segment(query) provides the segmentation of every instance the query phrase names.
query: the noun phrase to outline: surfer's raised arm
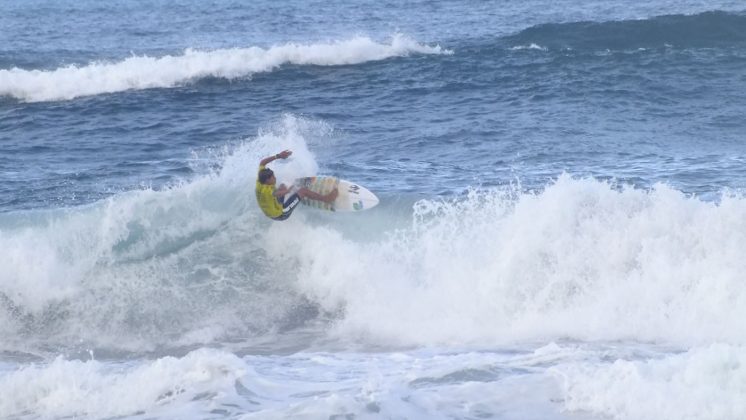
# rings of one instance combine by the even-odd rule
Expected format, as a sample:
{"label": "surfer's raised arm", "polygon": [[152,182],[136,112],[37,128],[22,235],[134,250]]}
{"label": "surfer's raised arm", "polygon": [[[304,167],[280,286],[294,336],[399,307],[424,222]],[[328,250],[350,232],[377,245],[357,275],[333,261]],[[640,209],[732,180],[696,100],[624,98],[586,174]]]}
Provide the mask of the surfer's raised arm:
{"label": "surfer's raised arm", "polygon": [[268,157],[265,158],[260,161],[260,166],[265,166],[271,162],[277,159],[285,159],[291,155],[293,151],[287,150],[285,150],[275,155]]}

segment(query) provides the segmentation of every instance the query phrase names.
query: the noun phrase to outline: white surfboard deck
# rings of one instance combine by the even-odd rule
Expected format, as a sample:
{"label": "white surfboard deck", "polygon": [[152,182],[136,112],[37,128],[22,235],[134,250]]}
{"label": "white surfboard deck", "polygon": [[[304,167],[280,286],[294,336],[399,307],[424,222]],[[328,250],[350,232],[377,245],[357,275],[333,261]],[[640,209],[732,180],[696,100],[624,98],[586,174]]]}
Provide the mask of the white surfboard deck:
{"label": "white surfboard deck", "polygon": [[366,210],[376,206],[380,200],[369,190],[357,184],[344,180],[329,176],[319,176],[295,179],[294,188],[305,187],[312,191],[322,194],[330,193],[334,187],[338,187],[338,195],[334,202],[330,203],[325,203],[320,201],[308,199],[302,199],[301,203],[308,206],[330,211],[345,212],[354,212]]}

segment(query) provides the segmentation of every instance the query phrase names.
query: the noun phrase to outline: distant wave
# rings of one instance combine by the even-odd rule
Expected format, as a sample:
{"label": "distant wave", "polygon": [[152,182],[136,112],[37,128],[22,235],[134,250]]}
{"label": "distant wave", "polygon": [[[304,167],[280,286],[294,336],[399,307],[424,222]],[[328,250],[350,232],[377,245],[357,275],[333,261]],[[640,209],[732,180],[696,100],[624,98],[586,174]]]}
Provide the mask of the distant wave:
{"label": "distant wave", "polygon": [[132,90],[173,87],[206,77],[233,79],[250,76],[256,73],[268,72],[286,64],[330,66],[357,64],[413,54],[450,54],[451,52],[438,46],[427,46],[402,35],[395,35],[388,44],[376,42],[367,37],[356,37],[348,40],[325,43],[307,44],[290,43],[265,49],[258,47],[223,49],[208,51],[186,49],[182,55],[157,57],[143,56],[133,56],[118,62],[95,62],[85,65],[72,65],[49,71],[13,68],[0,70],[0,96],[8,96],[29,102],[67,100],[79,97]]}
{"label": "distant wave", "polygon": [[601,22],[581,22],[544,24],[531,27],[505,39],[510,48],[520,49],[530,45],[535,45],[552,50],[564,49],[579,50],[628,50],[632,49],[670,47],[677,48],[700,48],[742,45],[746,43],[746,15],[716,11],[712,11],[693,15],[672,15],[660,16],[648,19]]}

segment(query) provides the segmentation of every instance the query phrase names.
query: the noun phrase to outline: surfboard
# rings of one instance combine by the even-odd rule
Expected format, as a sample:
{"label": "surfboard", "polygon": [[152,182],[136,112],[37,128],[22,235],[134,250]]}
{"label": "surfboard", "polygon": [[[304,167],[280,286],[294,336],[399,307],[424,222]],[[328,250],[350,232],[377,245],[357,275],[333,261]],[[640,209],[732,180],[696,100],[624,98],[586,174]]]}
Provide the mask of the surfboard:
{"label": "surfboard", "polygon": [[295,180],[294,187],[305,187],[312,191],[322,194],[326,194],[330,192],[336,187],[339,193],[334,202],[328,203],[304,198],[300,202],[307,206],[330,211],[345,212],[354,212],[366,210],[376,206],[380,200],[370,191],[366,188],[352,182],[329,176],[320,176],[316,177],[306,177]]}

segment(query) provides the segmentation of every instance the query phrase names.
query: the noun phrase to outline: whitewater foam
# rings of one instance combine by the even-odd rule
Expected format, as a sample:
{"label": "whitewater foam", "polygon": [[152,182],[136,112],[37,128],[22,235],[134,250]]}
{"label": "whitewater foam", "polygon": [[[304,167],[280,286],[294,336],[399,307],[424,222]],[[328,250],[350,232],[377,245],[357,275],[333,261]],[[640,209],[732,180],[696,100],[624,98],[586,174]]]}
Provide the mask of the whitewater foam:
{"label": "whitewater foam", "polygon": [[234,393],[233,388],[235,380],[246,372],[243,362],[233,354],[207,349],[191,352],[182,358],[166,357],[139,366],[125,363],[118,365],[94,361],[67,360],[61,356],[46,365],[31,365],[0,376],[0,417],[19,417],[31,413],[45,417],[74,417],[102,418],[133,415],[143,412],[154,414],[167,410],[169,416],[188,417],[197,410],[192,407],[205,405],[202,400],[208,400],[222,393]]}
{"label": "whitewater foam", "polygon": [[588,361],[551,369],[562,385],[566,408],[570,410],[583,410],[618,419],[702,419],[723,420],[744,418],[746,414],[746,349],[742,346],[734,346],[723,344],[715,344],[705,347],[697,347],[679,354],[670,354],[656,358],[641,360],[618,359],[609,365]]}
{"label": "whitewater foam", "polygon": [[[546,358],[523,354],[493,352],[489,353],[439,354],[430,352],[365,354],[349,353],[302,353],[285,356],[246,356],[242,359],[221,350],[201,349],[179,358],[170,357],[109,365],[95,360],[81,361],[59,357],[50,363],[28,366],[13,372],[0,372],[0,390],[6,398],[0,404],[0,416],[25,416],[106,418],[113,416],[135,416],[141,413],[170,418],[196,418],[220,416],[267,419],[348,417],[363,418],[444,418],[483,416],[496,413],[511,414],[508,418],[525,418],[527,408],[540,419],[554,411],[551,403],[536,396],[557,393],[552,378],[540,375],[527,375],[525,369]],[[536,393],[523,396],[514,390],[516,386],[530,386]],[[522,375],[502,377],[512,369],[522,369]]]}
{"label": "whitewater foam", "polygon": [[188,48],[182,55],[157,57],[143,56],[133,56],[118,62],[95,62],[85,65],[72,65],[48,71],[13,68],[0,70],[0,96],[7,96],[30,102],[67,100],[83,96],[153,88],[168,88],[182,85],[206,77],[233,79],[248,77],[256,73],[272,71],[285,64],[331,66],[358,64],[412,54],[450,54],[448,50],[421,44],[403,35],[395,34],[388,44],[379,43],[367,37],[360,36],[347,40],[327,43],[305,44],[290,43],[268,48],[253,47],[202,51]]}
{"label": "whitewater foam", "polygon": [[741,282],[746,263],[740,244],[746,239],[746,200],[726,196],[720,204],[705,202],[660,184],[651,191],[626,188],[619,190],[604,182],[563,176],[540,193],[473,192],[469,197],[451,202],[423,201],[416,207],[413,228],[394,233],[390,239],[373,244],[345,242],[332,227],[299,227],[291,240],[276,234],[269,251],[288,253],[299,261],[298,286],[328,311],[344,311],[335,333],[343,336],[401,345],[425,345],[455,343],[489,343],[546,337],[611,340],[626,339],[699,343],[717,340],[740,342],[746,339],[740,326],[746,295]]}

